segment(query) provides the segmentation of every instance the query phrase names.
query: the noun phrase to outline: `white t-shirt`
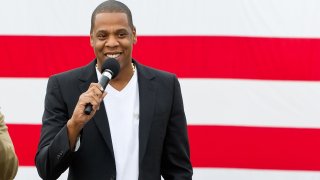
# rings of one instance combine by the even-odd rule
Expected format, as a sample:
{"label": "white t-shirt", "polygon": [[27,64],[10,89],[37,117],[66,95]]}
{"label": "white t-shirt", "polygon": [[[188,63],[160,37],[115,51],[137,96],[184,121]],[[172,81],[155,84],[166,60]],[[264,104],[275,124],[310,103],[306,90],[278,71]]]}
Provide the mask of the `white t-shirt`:
{"label": "white t-shirt", "polygon": [[[125,88],[120,91],[116,90],[110,85],[107,86],[105,91],[107,92],[104,102],[109,123],[113,147],[116,165],[116,172],[117,170],[116,180],[137,180],[139,175],[139,107],[139,95],[137,75],[137,71],[135,71],[133,76],[125,87]],[[101,73],[97,70],[98,80],[101,76]]]}

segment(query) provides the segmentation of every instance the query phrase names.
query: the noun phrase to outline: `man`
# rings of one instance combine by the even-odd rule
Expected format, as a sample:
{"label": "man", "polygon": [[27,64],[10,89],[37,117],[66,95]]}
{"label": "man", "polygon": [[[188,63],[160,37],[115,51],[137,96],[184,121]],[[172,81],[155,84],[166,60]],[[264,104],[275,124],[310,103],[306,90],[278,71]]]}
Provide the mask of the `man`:
{"label": "man", "polygon": [[11,139],[7,130],[7,126],[5,125],[3,113],[2,115],[0,111],[0,179],[3,180],[12,180],[15,176],[17,172],[18,168],[18,160],[14,150],[14,147],[12,143]]}
{"label": "man", "polygon": [[[134,180],[160,180],[161,176],[165,179],[188,180],[192,179],[192,167],[190,161],[186,121],[179,82],[175,75],[147,67],[132,59],[132,49],[137,40],[135,28],[133,24],[131,12],[126,5],[118,1],[110,0],[100,4],[94,11],[91,19],[90,42],[96,56],[96,59],[86,66],[50,77],[48,83],[45,101],[45,110],[43,116],[43,123],[38,150],[35,160],[39,175],[44,179],[56,179],[69,167],[68,179],[76,179],[97,180],[101,179]],[[116,58],[120,65],[120,71],[117,77],[111,80],[104,93],[102,87],[97,82],[101,75],[101,65],[110,58]],[[92,103],[93,110],[89,116],[84,113],[84,109],[87,103]]]}

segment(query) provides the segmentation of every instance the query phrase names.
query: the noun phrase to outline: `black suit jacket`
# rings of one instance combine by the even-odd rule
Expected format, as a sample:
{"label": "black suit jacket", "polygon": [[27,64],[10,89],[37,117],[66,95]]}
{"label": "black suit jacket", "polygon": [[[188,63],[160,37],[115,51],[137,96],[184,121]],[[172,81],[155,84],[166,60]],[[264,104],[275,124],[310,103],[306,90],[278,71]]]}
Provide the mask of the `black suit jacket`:
{"label": "black suit jacket", "polygon": [[[79,68],[50,77],[48,81],[44,114],[40,140],[35,160],[37,169],[40,176],[44,179],[57,179],[69,166],[69,172],[68,179],[85,180],[111,180],[116,178],[116,170],[115,161],[108,120],[104,104],[105,103],[101,103],[100,108],[92,119],[84,127],[81,133],[81,144],[79,149],[75,152],[70,151],[66,125],[67,121],[71,118],[74,109],[81,93],[85,92],[88,88],[90,83],[98,81],[95,69],[96,59],[86,66]],[[139,96],[140,104],[139,141],[139,180],[160,180],[161,174],[165,179],[188,180],[192,179],[192,168],[189,155],[189,145],[188,141],[186,119],[184,111],[182,97],[179,83],[175,75],[144,66],[133,60],[136,66],[138,73]]]}

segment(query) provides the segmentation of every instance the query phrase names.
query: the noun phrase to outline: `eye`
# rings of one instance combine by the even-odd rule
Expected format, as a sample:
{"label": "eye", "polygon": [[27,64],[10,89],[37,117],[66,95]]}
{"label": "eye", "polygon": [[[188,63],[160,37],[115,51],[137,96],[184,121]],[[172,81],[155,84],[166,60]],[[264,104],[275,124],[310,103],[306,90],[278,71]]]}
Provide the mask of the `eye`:
{"label": "eye", "polygon": [[118,35],[119,38],[125,38],[128,34],[129,33],[123,32],[119,32]]}
{"label": "eye", "polygon": [[106,39],[106,35],[101,33],[99,34],[97,34],[97,38],[100,40],[102,40]]}

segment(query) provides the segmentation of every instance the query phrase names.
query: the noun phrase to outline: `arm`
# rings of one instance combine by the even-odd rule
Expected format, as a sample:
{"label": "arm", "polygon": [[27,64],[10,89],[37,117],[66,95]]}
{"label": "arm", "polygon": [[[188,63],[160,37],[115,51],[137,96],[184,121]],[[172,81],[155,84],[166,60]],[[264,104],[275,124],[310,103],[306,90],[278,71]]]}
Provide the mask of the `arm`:
{"label": "arm", "polygon": [[192,167],[190,160],[190,154],[188,138],[187,129],[186,119],[184,111],[183,103],[180,86],[178,81],[175,76],[174,83],[174,89],[173,104],[170,118],[167,126],[167,130],[165,139],[163,152],[161,166],[161,173],[165,180],[191,180],[193,172]]}
{"label": "arm", "polygon": [[45,106],[42,123],[41,135],[37,153],[35,159],[35,163],[39,174],[41,178],[46,179],[57,179],[68,167],[70,165],[72,153],[70,150],[66,125],[68,118],[67,106],[64,101],[62,97],[61,91],[59,86],[57,78],[54,76],[48,79],[47,91],[45,99]]}
{"label": "arm", "polygon": [[[75,145],[78,137],[83,127],[94,115],[99,108],[100,103],[105,95],[99,90],[100,86],[96,83],[92,83],[87,91],[80,95],[78,102],[72,102],[69,98],[69,100],[64,99],[62,94],[64,89],[61,88],[60,82],[56,76],[54,76],[49,79],[47,87],[47,91],[45,99],[45,108],[43,116],[41,135],[37,153],[35,160],[37,169],[40,176],[44,179],[56,179],[70,166]],[[84,110],[85,106],[89,101],[93,106],[93,112],[89,115],[85,115]],[[68,108],[70,111],[75,105],[71,119],[69,116]],[[69,95],[64,95],[72,99]],[[70,88],[66,91],[72,91]]]}
{"label": "arm", "polygon": [[7,127],[4,122],[4,117],[0,112],[0,179],[13,179],[15,176],[17,172],[18,166],[18,160],[14,150],[14,147],[8,132]]}

